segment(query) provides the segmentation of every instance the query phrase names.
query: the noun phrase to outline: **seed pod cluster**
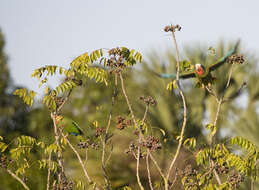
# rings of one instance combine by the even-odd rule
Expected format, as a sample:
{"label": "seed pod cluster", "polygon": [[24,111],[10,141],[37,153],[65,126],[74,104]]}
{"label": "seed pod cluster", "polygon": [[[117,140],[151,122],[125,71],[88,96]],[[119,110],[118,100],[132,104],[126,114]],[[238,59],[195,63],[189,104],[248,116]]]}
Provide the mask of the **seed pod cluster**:
{"label": "seed pod cluster", "polygon": [[228,63],[233,64],[243,64],[244,62],[244,56],[241,54],[235,54],[231,56],[230,56],[227,61]]}
{"label": "seed pod cluster", "polygon": [[[113,48],[109,50],[108,53],[110,57],[107,61],[107,66],[114,68],[118,68],[122,69],[126,67],[126,65],[122,62],[124,61],[124,57],[122,52],[120,48]],[[117,70],[113,70],[111,72],[115,71]]]}
{"label": "seed pod cluster", "polygon": [[89,140],[87,140],[83,142],[82,141],[77,144],[78,148],[83,149],[88,149],[91,144],[90,145]]}
{"label": "seed pod cluster", "polygon": [[140,99],[141,100],[147,105],[156,106],[157,103],[155,99],[150,96],[144,97],[145,96],[141,96]]}
{"label": "seed pod cluster", "polygon": [[125,150],[125,153],[128,154],[136,151],[137,149],[137,147],[134,142],[130,142],[129,148]]}
{"label": "seed pod cluster", "polygon": [[144,141],[140,142],[140,144],[142,147],[146,147],[147,148],[151,150],[149,151],[155,151],[162,148],[162,146],[160,142],[159,144],[159,139],[153,136],[148,136]]}
{"label": "seed pod cluster", "polygon": [[7,156],[5,155],[1,155],[0,162],[0,168],[2,168],[6,169],[8,164]]}
{"label": "seed pod cluster", "polygon": [[117,116],[116,119],[116,128],[120,130],[122,130],[128,126],[131,126],[133,122],[131,121],[133,120],[127,120],[123,117],[121,116]]}
{"label": "seed pod cluster", "polygon": [[227,177],[227,181],[232,185],[232,187],[236,188],[238,187],[240,183],[244,181],[244,176],[237,172],[233,172],[235,173],[231,174]]}
{"label": "seed pod cluster", "polygon": [[217,173],[221,174],[225,174],[229,173],[230,170],[229,167],[228,167],[226,162],[224,162],[222,166],[218,165],[215,167],[215,168],[217,172]]}
{"label": "seed pod cluster", "polygon": [[[198,172],[196,172],[198,171],[194,169],[193,170],[192,165],[191,166],[190,164],[186,166],[184,170],[178,170],[177,172],[180,177],[183,178],[183,182],[182,180],[184,187],[185,185],[185,189],[200,189],[199,184],[197,177]],[[211,174],[210,174],[211,176],[213,175]]]}
{"label": "seed pod cluster", "polygon": [[61,97],[57,97],[56,95],[55,100],[56,102],[58,107],[63,104],[64,100],[65,99]]}
{"label": "seed pod cluster", "polygon": [[174,25],[169,25],[164,28],[164,31],[167,32],[175,32],[176,30],[180,31],[181,29],[180,25],[178,24]]}
{"label": "seed pod cluster", "polygon": [[77,144],[78,148],[81,149],[86,149],[91,148],[95,150],[99,149],[99,144],[95,142],[91,143],[90,144],[89,140],[87,140],[83,142],[82,141]]}
{"label": "seed pod cluster", "polygon": [[98,127],[96,128],[95,137],[99,137],[100,136],[104,133],[105,129],[106,128],[100,127]]}
{"label": "seed pod cluster", "polygon": [[54,183],[52,186],[52,190],[73,190],[73,187],[75,183],[71,180],[68,180],[63,172],[62,174],[61,172],[61,182],[60,180],[59,184]]}

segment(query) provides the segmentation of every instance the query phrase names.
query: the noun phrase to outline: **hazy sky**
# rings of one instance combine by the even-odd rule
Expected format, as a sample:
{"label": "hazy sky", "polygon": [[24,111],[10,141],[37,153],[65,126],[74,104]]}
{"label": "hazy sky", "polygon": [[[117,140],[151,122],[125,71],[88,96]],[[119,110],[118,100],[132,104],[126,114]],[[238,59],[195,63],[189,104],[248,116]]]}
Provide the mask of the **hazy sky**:
{"label": "hazy sky", "polygon": [[99,48],[110,48],[120,46],[125,46],[139,50],[143,54],[147,53],[150,48],[155,48],[160,49],[164,47],[172,46],[170,37],[163,30],[164,26],[168,24],[180,24],[183,30],[177,34],[177,39],[180,46],[190,44],[194,42],[200,42],[212,45],[222,38],[229,40],[233,40],[240,38],[247,49],[259,54],[259,28],[258,24],[259,14],[259,2],[255,0],[177,0],[131,0],[127,1],[123,0],[27,0],[0,0],[0,26],[6,38],[6,45],[5,50],[9,57],[9,65],[13,79],[16,84],[23,85],[35,90],[37,89],[37,80],[30,77],[33,70],[41,66],[53,64],[67,66],[75,57],[84,52],[93,50]]}

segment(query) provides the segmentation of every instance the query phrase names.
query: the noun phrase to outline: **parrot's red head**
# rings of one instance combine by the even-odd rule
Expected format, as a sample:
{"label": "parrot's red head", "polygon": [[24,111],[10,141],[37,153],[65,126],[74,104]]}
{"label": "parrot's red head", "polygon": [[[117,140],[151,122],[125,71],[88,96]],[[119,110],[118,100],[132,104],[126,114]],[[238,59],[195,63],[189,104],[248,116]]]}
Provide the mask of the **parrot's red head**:
{"label": "parrot's red head", "polygon": [[200,76],[204,74],[205,72],[205,68],[200,64],[195,64],[195,72]]}

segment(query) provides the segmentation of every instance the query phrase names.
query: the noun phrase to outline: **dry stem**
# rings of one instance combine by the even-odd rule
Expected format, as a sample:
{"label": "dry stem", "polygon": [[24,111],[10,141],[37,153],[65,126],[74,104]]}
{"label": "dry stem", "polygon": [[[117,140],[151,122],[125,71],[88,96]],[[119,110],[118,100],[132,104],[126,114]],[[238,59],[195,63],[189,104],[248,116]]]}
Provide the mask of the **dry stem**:
{"label": "dry stem", "polygon": [[88,174],[83,161],[82,161],[81,157],[78,152],[73,146],[70,142],[68,138],[62,133],[64,132],[61,132],[63,137],[64,137],[70,147],[76,155],[79,161],[79,163],[80,163],[86,177],[89,183],[93,182],[92,181]]}
{"label": "dry stem", "polygon": [[148,176],[149,184],[151,190],[153,190],[152,180],[151,177],[150,172],[149,159],[149,152],[147,152],[146,159],[146,163]]}
{"label": "dry stem", "polygon": [[30,190],[28,186],[25,184],[23,180],[10,170],[8,169],[5,170],[15,179],[21,183],[26,190]]}
{"label": "dry stem", "polygon": [[[138,127],[137,121],[136,119],[130,103],[128,98],[124,84],[123,76],[122,76],[121,72],[119,73],[121,84],[122,90],[127,103],[129,109],[131,114],[131,116],[135,125],[138,129],[139,133],[139,138],[143,139],[144,141],[144,135],[143,135],[141,130]],[[144,189],[139,177],[139,163],[140,151],[140,147],[138,147],[138,154],[136,158],[137,158],[137,170],[136,168],[137,172],[136,176],[137,178],[138,184],[141,190],[145,190]]]}
{"label": "dry stem", "polygon": [[178,48],[174,32],[172,32],[172,35],[174,43],[176,50],[177,62],[177,66],[176,83],[179,90],[179,93],[182,99],[184,109],[184,113],[183,124],[182,123],[180,138],[176,152],[176,153],[169,167],[165,180],[165,190],[168,190],[168,180],[170,176],[170,173],[175,163],[177,158],[179,155],[181,147],[183,142],[183,138],[186,125],[187,119],[187,110],[185,98],[179,82],[180,63],[179,51]]}
{"label": "dry stem", "polygon": [[54,131],[56,143],[59,148],[58,153],[58,162],[60,169],[61,167],[61,172],[59,172],[58,179],[59,183],[61,180],[61,173],[64,173],[64,166],[63,161],[62,150],[60,144],[60,135],[58,131],[58,128],[56,124],[56,113],[51,113],[51,117],[53,121]]}
{"label": "dry stem", "polygon": [[110,186],[110,185],[106,169],[106,165],[108,161],[110,158],[112,151],[112,149],[109,155],[106,160],[105,162],[106,145],[107,142],[106,141],[107,135],[108,137],[108,132],[110,127],[112,116],[113,109],[115,102],[115,98],[117,94],[117,74],[115,74],[115,84],[112,97],[112,101],[111,108],[109,116],[108,122],[105,133],[104,139],[102,139],[102,168],[104,175],[106,184],[109,186]]}
{"label": "dry stem", "polygon": [[50,166],[52,154],[52,152],[50,152],[48,160],[48,170],[47,183],[47,190],[49,190],[50,186],[50,175],[51,173]]}

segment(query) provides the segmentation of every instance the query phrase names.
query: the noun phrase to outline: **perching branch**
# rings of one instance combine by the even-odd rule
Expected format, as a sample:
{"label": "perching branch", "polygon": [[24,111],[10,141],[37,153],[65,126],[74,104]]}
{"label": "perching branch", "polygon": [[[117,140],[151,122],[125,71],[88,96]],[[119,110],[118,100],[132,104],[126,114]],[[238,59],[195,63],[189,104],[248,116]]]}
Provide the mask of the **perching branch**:
{"label": "perching branch", "polygon": [[[220,109],[221,111],[221,106],[223,102],[225,94],[226,91],[230,84],[230,80],[232,75],[234,64],[232,64],[230,70],[227,83],[226,84],[225,88],[222,95],[220,99],[219,100],[216,96],[215,98],[218,104],[217,106],[217,110],[213,125],[214,125],[215,128],[219,117]],[[214,167],[213,172],[214,174],[218,184],[221,185],[222,183],[220,178],[215,168]],[[211,137],[210,143],[213,143],[213,138],[215,134]],[[212,165],[215,165],[214,161],[211,161]]]}
{"label": "perching branch", "polygon": [[[182,99],[184,109],[184,113],[183,124],[182,124],[180,137],[177,149],[174,157],[169,167],[165,180],[165,190],[168,190],[168,180],[170,176],[170,173],[179,155],[181,147],[183,142],[183,138],[186,125],[187,119],[187,108],[185,98],[179,82],[180,63],[179,51],[178,48],[174,32],[175,32],[175,29],[174,29],[170,32],[172,32],[172,36],[176,50],[177,63],[177,67],[176,82],[177,86],[179,90],[179,93]],[[174,28],[176,27],[172,26],[170,27],[174,27]]]}
{"label": "perching branch", "polygon": [[60,144],[60,136],[57,125],[56,124],[56,113],[53,113],[52,111],[51,116],[51,117],[53,121],[54,131],[56,143],[59,148],[58,153],[58,162],[60,169],[61,167],[61,172],[59,172],[58,176],[58,180],[60,183],[61,179],[61,173],[65,174],[64,173],[64,168],[63,159],[62,150]]}
{"label": "perching branch", "polygon": [[144,188],[140,180],[139,173],[139,168],[140,154],[140,148],[138,145],[137,159],[136,174],[138,183],[141,190],[144,190]]}
{"label": "perching branch", "polygon": [[[136,119],[130,103],[125,89],[123,77],[121,73],[121,72],[119,73],[121,84],[122,90],[127,103],[129,109],[131,114],[131,116],[135,125],[138,129],[139,133],[139,138],[143,139],[143,140],[145,139],[143,133],[142,135],[142,131],[138,128],[137,120]],[[136,167],[137,172],[136,176],[137,178],[138,184],[141,189],[142,190],[144,190],[144,188],[140,180],[139,175],[139,167],[140,151],[140,147],[138,147],[137,160],[137,169]]]}
{"label": "perching branch", "polygon": [[149,152],[147,152],[146,159],[146,164],[148,176],[149,185],[151,190],[153,190],[152,180],[151,177],[150,173],[149,158]]}
{"label": "perching branch", "polygon": [[111,122],[113,109],[114,107],[115,102],[115,98],[117,94],[117,85],[118,81],[117,78],[117,74],[115,74],[115,84],[112,97],[112,101],[109,117],[107,126],[105,132],[104,139],[102,139],[102,168],[104,175],[106,183],[110,188],[110,185],[106,169],[106,165],[108,160],[110,159],[111,153],[110,151],[110,153],[105,162],[106,145],[107,143],[106,137],[107,138]]}
{"label": "perching branch", "polygon": [[78,152],[73,146],[70,142],[68,138],[65,136],[63,132],[61,132],[63,137],[64,137],[70,147],[76,155],[82,168],[87,179],[90,184],[92,181],[88,174],[88,173],[85,167],[84,162],[83,162],[81,157]]}
{"label": "perching branch", "polygon": [[10,170],[8,169],[5,170],[15,179],[23,185],[23,186],[26,190],[30,190],[28,186],[25,184],[23,180]]}
{"label": "perching branch", "polygon": [[50,186],[50,176],[51,172],[50,165],[52,156],[52,152],[50,152],[48,160],[48,170],[47,183],[47,190],[49,190]]}
{"label": "perching branch", "polygon": [[72,92],[72,89],[70,89],[67,95],[60,106],[57,108],[57,113],[59,113],[69,98]]}

